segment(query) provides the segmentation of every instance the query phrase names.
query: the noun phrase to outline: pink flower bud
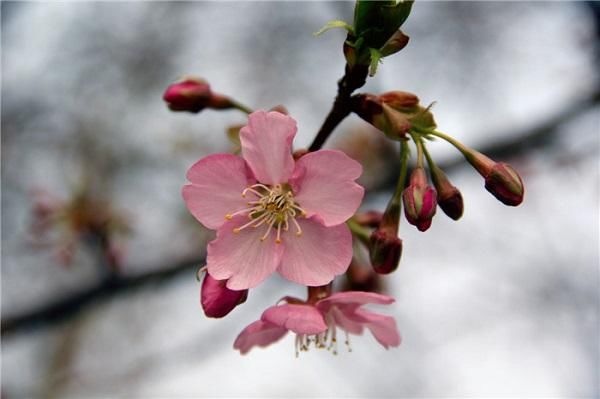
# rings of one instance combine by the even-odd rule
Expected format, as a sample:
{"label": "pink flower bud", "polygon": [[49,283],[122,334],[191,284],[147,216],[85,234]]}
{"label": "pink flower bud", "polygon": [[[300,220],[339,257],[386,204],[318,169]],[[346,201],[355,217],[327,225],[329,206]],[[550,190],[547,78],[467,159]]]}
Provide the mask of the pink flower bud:
{"label": "pink flower bud", "polygon": [[508,163],[496,162],[484,155],[472,149],[467,148],[463,150],[463,155],[471,164],[485,179],[485,188],[500,201],[506,205],[513,206],[517,206],[523,201],[524,193],[524,186],[521,177]]}
{"label": "pink flower bud", "polygon": [[370,246],[369,250],[370,260],[374,270],[380,274],[388,274],[394,271],[398,266],[402,252],[402,240],[395,234],[390,234],[390,232],[380,228],[373,232],[370,238]]}
{"label": "pink flower bud", "polygon": [[172,111],[185,111],[195,113],[199,112],[206,108],[219,109],[227,109],[233,106],[230,99],[228,97],[212,92],[209,84],[202,79],[192,77],[188,77],[169,86],[162,97]]}
{"label": "pink flower bud", "polygon": [[201,287],[201,304],[205,314],[207,317],[218,318],[224,317],[234,309],[238,305],[246,301],[248,293],[248,290],[235,291],[227,288],[226,285],[227,280],[216,280],[207,273],[206,274]]}
{"label": "pink flower bud", "polygon": [[434,188],[428,184],[425,170],[421,167],[417,167],[410,176],[410,185],[403,191],[402,195],[405,213],[408,222],[416,226],[421,231],[426,231],[431,225],[432,219],[435,214],[437,205],[436,192]]}
{"label": "pink flower bud", "polygon": [[490,172],[485,177],[485,188],[499,200],[506,205],[513,206],[517,206],[523,201],[524,193],[524,186],[521,178],[517,172],[508,164],[501,162],[499,163],[495,163]]}

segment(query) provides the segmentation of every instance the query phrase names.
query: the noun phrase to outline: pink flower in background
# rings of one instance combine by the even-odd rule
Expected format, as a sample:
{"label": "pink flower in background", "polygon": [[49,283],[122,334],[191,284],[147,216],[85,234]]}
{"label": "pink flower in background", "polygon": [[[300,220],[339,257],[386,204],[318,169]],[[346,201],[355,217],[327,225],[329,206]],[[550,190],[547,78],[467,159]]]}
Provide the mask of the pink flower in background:
{"label": "pink flower in background", "polygon": [[354,214],[362,199],[365,190],[355,182],[362,172],[362,166],[340,151],[322,150],[306,154],[295,162],[292,156],[292,141],[296,133],[296,122],[290,117],[277,112],[258,111],[250,114],[248,124],[240,132],[242,158],[231,154],[214,154],[199,160],[188,170],[187,177],[191,184],[184,186],[182,193],[188,209],[206,227],[217,230],[217,238],[208,244],[207,265],[209,274],[215,279],[226,280],[228,289],[242,290],[254,287],[276,270],[287,279],[308,286],[324,285],[346,270],[352,257],[352,240],[350,231],[344,222]]}
{"label": "pink flower in background", "polygon": [[390,304],[394,302],[393,298],[388,296],[369,292],[349,291],[334,294],[316,302],[314,305],[306,303],[291,303],[270,307],[262,314],[261,319],[252,323],[241,332],[234,343],[234,348],[245,354],[255,346],[264,347],[279,340],[289,331],[296,333],[296,353],[307,350],[312,342],[316,348],[323,348],[332,349],[336,354],[337,328],[342,329],[346,334],[346,343],[349,348],[348,334],[361,335],[366,327],[378,342],[385,348],[400,346],[401,339],[394,318],[362,309],[361,306],[367,304]]}

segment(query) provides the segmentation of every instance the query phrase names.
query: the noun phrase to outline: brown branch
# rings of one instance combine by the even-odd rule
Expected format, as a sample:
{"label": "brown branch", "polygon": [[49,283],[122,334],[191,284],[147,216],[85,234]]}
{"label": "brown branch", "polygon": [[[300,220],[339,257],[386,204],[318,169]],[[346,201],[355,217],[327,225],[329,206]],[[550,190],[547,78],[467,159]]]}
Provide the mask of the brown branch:
{"label": "brown branch", "polygon": [[357,64],[352,67],[346,64],[345,75],[338,82],[338,93],[333,105],[323,124],[313,142],[309,147],[309,151],[315,151],[320,149],[338,124],[347,116],[351,113],[350,101],[352,92],[365,84],[368,72],[368,66]]}
{"label": "brown branch", "polygon": [[1,319],[1,333],[2,337],[19,331],[51,326],[71,318],[101,301],[111,298],[129,291],[153,284],[163,284],[180,275],[187,272],[195,272],[200,264],[204,264],[201,257],[182,261],[170,268],[141,275],[128,277],[110,274],[95,286],[86,290],[55,301],[33,310],[22,314]]}

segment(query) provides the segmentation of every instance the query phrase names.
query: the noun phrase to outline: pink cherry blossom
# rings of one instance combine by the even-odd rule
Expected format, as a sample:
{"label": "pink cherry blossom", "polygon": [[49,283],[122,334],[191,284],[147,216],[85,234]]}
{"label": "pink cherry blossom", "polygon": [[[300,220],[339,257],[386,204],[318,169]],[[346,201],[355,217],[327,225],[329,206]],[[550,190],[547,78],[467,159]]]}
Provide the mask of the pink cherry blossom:
{"label": "pink cherry blossom", "polygon": [[248,125],[241,129],[240,136],[242,157],[230,154],[217,154],[208,156],[195,163],[186,174],[190,184],[183,187],[183,197],[190,212],[205,226],[217,231],[216,239],[209,243],[207,254],[207,269],[212,278],[227,281],[227,288],[234,290],[242,290],[254,287],[276,270],[287,279],[308,286],[327,285],[335,276],[345,272],[352,257],[352,235],[344,222],[356,212],[365,190],[355,182],[362,172],[362,166],[340,151],[322,150],[306,154],[296,161],[292,156],[292,142],[296,132],[296,122],[289,116],[276,112],[257,111],[249,115]]}
{"label": "pink cherry blossom", "polygon": [[337,330],[341,328],[346,334],[346,344],[349,348],[348,334],[361,335],[366,327],[373,336],[384,348],[400,346],[401,339],[395,321],[393,317],[371,312],[360,307],[366,304],[382,304],[387,305],[395,302],[392,297],[375,293],[354,291],[348,291],[334,294],[318,301],[314,304],[294,302],[271,307],[263,312],[261,319],[252,323],[241,332],[234,343],[234,348],[245,354],[255,346],[264,347],[281,339],[289,331],[296,334],[295,346],[296,353],[307,350],[312,342],[316,348],[326,348],[336,353],[337,337]]}

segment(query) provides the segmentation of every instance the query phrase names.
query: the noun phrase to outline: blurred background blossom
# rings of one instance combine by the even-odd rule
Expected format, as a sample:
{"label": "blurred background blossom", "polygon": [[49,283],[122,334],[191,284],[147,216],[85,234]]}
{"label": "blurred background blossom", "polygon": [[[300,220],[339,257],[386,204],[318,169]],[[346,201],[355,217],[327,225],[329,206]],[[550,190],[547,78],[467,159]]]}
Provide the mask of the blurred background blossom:
{"label": "blurred background blossom", "polygon": [[[384,290],[398,299],[392,307],[404,340],[399,349],[383,351],[370,336],[352,339],[353,353],[308,352],[295,360],[292,338],[242,357],[231,347],[238,332],[284,294],[303,295],[303,289],[276,277],[249,294],[248,302],[221,321],[206,319],[199,306],[199,284],[194,277],[211,235],[190,217],[179,194],[188,167],[203,155],[234,150],[226,135],[228,126],[245,123],[244,115],[234,111],[172,114],[160,98],[167,85],[186,73],[205,77],[213,88],[257,109],[284,104],[299,124],[297,146],[308,146],[330,106],[345,63],[341,51],[344,33],[336,30],[316,38],[311,35],[330,19],[353,19],[351,2],[219,2],[46,3],[2,2],[2,397],[186,396],[296,396],[421,397],[427,396],[600,397],[600,337],[599,212],[600,67],[599,3],[567,2],[418,2],[403,29],[412,39],[398,56],[389,57],[361,91],[380,92],[399,89],[417,93],[424,103],[437,102],[434,109],[439,128],[465,143],[511,163],[520,171],[526,184],[525,203],[514,210],[501,205],[483,189],[482,179],[444,142],[429,146],[465,199],[465,214],[457,224],[440,214],[425,234],[403,223],[399,229],[405,247],[399,270],[384,280]],[[32,244],[31,229],[36,189],[68,202],[84,187],[86,195],[126,220],[127,234],[117,240],[119,268],[108,272],[101,240],[88,240],[74,251],[70,268],[62,267],[51,248]],[[393,188],[397,151],[354,115],[340,125],[327,145],[341,148],[366,165],[362,182],[371,191],[362,208],[382,210]]]}

